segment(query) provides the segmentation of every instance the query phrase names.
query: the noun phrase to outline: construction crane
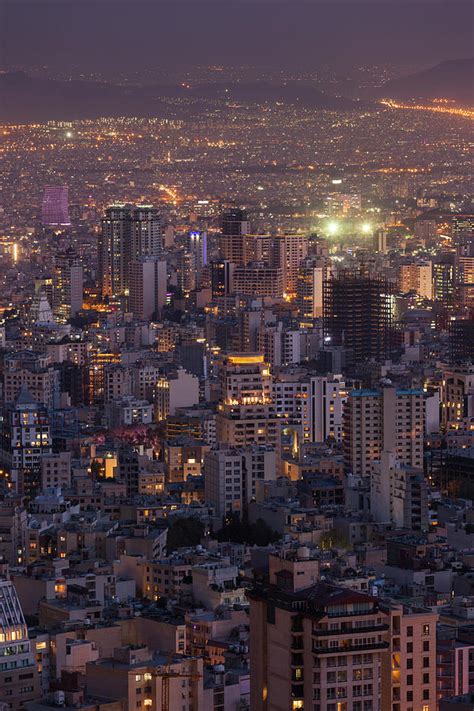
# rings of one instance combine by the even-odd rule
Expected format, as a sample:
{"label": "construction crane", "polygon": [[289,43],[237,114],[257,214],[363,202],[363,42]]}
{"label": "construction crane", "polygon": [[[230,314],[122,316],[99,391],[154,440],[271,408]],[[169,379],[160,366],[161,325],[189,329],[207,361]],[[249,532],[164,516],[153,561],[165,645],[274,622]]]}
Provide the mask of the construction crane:
{"label": "construction crane", "polygon": [[154,672],[154,675],[162,678],[162,690],[161,711],[170,711],[170,678],[191,678],[192,680],[196,680],[200,679],[202,675],[196,672],[183,673],[171,671],[171,664],[173,660],[174,653],[171,651],[168,655],[167,660],[162,672]]}

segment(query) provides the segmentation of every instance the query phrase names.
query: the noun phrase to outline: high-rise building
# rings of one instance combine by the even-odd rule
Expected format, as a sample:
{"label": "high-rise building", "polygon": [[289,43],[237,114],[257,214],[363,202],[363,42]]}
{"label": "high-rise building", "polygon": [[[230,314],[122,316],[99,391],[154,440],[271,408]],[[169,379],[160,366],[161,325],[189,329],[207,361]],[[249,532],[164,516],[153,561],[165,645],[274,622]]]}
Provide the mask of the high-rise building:
{"label": "high-rise building", "polygon": [[325,339],[330,346],[343,346],[351,351],[353,361],[358,362],[373,358],[380,361],[390,356],[392,348],[392,326],[393,310],[392,285],[382,277],[363,274],[350,271],[342,271],[337,276],[333,276],[324,283],[323,303]]}
{"label": "high-rise building", "polygon": [[394,452],[382,451],[380,462],[372,462],[370,487],[371,499],[371,514],[374,521],[390,525],[397,529],[428,531],[430,523],[428,512],[428,484],[424,477],[423,470],[400,464]]}
{"label": "high-rise building", "polygon": [[234,354],[224,356],[219,365],[219,375],[221,387],[221,398],[216,419],[217,442],[233,447],[246,447],[252,445],[272,445],[279,453],[280,441],[280,422],[277,416],[273,399],[272,382],[269,367],[265,362],[262,354],[254,353]]}
{"label": "high-rise building", "polygon": [[167,284],[167,264],[158,257],[144,256],[138,258],[131,263],[130,268],[129,293],[130,294],[129,307],[136,319],[144,320],[159,319],[163,308],[166,302]]}
{"label": "high-rise building", "polygon": [[26,702],[39,698],[41,694],[38,671],[28,634],[28,630],[18,596],[13,583],[6,579],[0,579],[0,657],[2,661],[0,665],[0,707],[17,711],[22,708]]}
{"label": "high-rise building", "polygon": [[308,239],[306,235],[292,234],[279,235],[274,237],[272,248],[272,257],[273,265],[281,268],[283,273],[284,289],[287,294],[295,294],[297,290],[297,284],[299,268],[304,259],[308,256]]}
{"label": "high-rise building", "polygon": [[191,407],[198,404],[199,400],[199,378],[179,367],[176,371],[160,378],[156,382],[156,387],[154,400],[156,411],[156,419],[159,421],[166,420],[169,415],[173,416],[178,408],[187,407]]}
{"label": "high-rise building", "polygon": [[247,266],[236,266],[233,276],[233,285],[235,293],[244,295],[281,300],[284,295],[284,283],[283,270],[279,267],[273,267],[263,263],[252,263]]}
{"label": "high-rise building", "polygon": [[[382,660],[388,649],[388,616],[376,598],[349,589],[322,583],[301,587],[295,573],[283,567],[270,572],[269,585],[258,584],[247,593],[250,601],[251,711],[269,711],[273,709],[324,711],[364,711],[381,709],[382,686],[381,677]],[[392,709],[391,704],[383,711]]]}
{"label": "high-rise building", "polygon": [[113,296],[125,294],[128,285],[128,266],[131,260],[131,230],[130,209],[124,205],[116,205],[106,209],[106,215],[102,222],[102,227],[98,245],[98,274],[101,292],[102,296]]}
{"label": "high-rise building", "polygon": [[107,209],[99,238],[98,253],[98,270],[99,282],[102,296],[119,296],[128,294],[129,287],[130,265],[139,258],[145,256],[159,256],[162,251],[162,223],[158,211],[150,206],[138,206],[134,208],[128,205],[115,205]]}
{"label": "high-rise building", "polygon": [[42,205],[42,222],[43,226],[66,226],[71,224],[69,216],[68,199],[68,186],[49,186],[44,189]]}
{"label": "high-rise building", "polygon": [[381,610],[388,615],[388,633],[389,649],[382,655],[381,676],[381,684],[382,690],[380,711],[416,711],[436,711],[436,632],[438,616],[436,612],[416,605],[405,604],[396,600],[381,600]]}
{"label": "high-rise building", "polygon": [[136,208],[131,210],[131,261],[143,256],[160,256],[163,250],[163,227],[160,214],[157,209],[149,205],[137,205]]}
{"label": "high-rise building", "polygon": [[463,319],[452,319],[449,324],[450,359],[452,363],[460,363],[470,361],[474,361],[474,316]]}
{"label": "high-rise building", "polygon": [[4,358],[3,393],[4,402],[10,404],[14,402],[23,387],[27,388],[35,402],[43,404],[50,409],[59,406],[60,382],[60,373],[51,363],[51,357],[47,354],[30,351],[20,351],[9,354]]}
{"label": "high-rise building", "polygon": [[432,300],[434,295],[433,276],[432,261],[428,261],[423,263],[417,263],[401,264],[399,270],[399,288],[402,293],[416,292],[421,298]]}
{"label": "high-rise building", "polygon": [[453,245],[455,248],[458,256],[464,255],[465,256],[471,253],[474,246],[474,214],[464,213],[466,214],[457,214],[452,219],[452,231]]}
{"label": "high-rise building", "polygon": [[233,449],[214,449],[207,452],[204,459],[205,502],[212,506],[215,518],[219,521],[229,513],[243,514],[251,501],[256,499],[258,482],[270,481],[276,479],[276,455],[274,447],[260,446],[254,446],[245,448]]}
{"label": "high-rise building", "polygon": [[328,439],[333,439],[339,443],[342,439],[342,433],[343,411],[350,391],[359,384],[348,380],[341,375],[311,376],[304,372],[294,371],[286,372],[281,370],[275,378],[273,386],[275,402],[278,415],[284,419],[284,427],[296,433],[301,443],[318,442],[324,442]]}
{"label": "high-rise building", "polygon": [[233,278],[234,264],[226,260],[221,260],[211,262],[211,282],[212,298],[214,299],[227,296],[233,291]]}
{"label": "high-rise building", "polygon": [[373,244],[375,251],[380,252],[384,254],[388,252],[388,232],[383,229],[379,229],[374,233],[373,240]]}
{"label": "high-rise building", "polygon": [[247,213],[245,210],[238,208],[230,208],[225,210],[222,216],[221,231],[223,236],[235,236],[249,233],[250,229]]}
{"label": "high-rise building", "polygon": [[470,309],[474,309],[474,242],[473,240],[472,254],[458,256],[456,262],[456,283],[459,296],[459,300],[462,305]]}
{"label": "high-rise building", "polygon": [[425,402],[423,390],[398,390],[392,387],[385,387],[382,391],[361,389],[351,391],[345,405],[343,420],[343,434],[344,460],[347,471],[357,475],[366,476],[370,474],[372,463],[381,459],[382,452],[389,451],[394,453],[400,465],[409,466],[419,469],[423,469],[423,444],[425,413]]}
{"label": "high-rise building", "polygon": [[453,217],[452,224],[452,228],[453,244],[455,248],[455,275],[456,291],[460,302],[465,306],[469,308],[474,308],[474,214],[460,214]]}
{"label": "high-rise building", "polygon": [[187,251],[195,255],[196,269],[200,272],[207,263],[207,232],[194,230],[188,233],[187,240]]}
{"label": "high-rise building", "polygon": [[451,252],[440,254],[433,264],[433,280],[434,298],[442,305],[443,309],[449,309],[454,304],[455,291],[454,287],[455,283],[455,263],[454,259],[455,255]]}
{"label": "high-rise building", "polygon": [[474,364],[468,363],[462,363],[453,367],[445,366],[442,370],[441,393],[441,423],[443,428],[446,428],[449,422],[455,422],[467,417],[474,417]]}
{"label": "high-rise building", "polygon": [[268,583],[258,583],[247,593],[250,603],[251,711],[267,711],[271,709],[327,711],[436,711],[436,630],[437,614],[423,608],[410,607],[395,601],[381,599],[352,589],[322,582],[308,585],[306,572],[315,569],[304,548],[296,565],[283,559],[281,566],[271,564]]}
{"label": "high-rise building", "polygon": [[324,259],[308,258],[301,263],[299,267],[296,285],[297,305],[300,317],[309,318],[318,318],[323,316],[323,286],[329,275],[329,268]]}
{"label": "high-rise building", "polygon": [[187,251],[183,251],[178,254],[177,277],[178,286],[184,295],[188,295],[197,287],[197,257],[195,253]]}
{"label": "high-rise building", "polygon": [[3,413],[0,446],[0,457],[17,492],[30,496],[35,495],[41,486],[41,456],[52,452],[52,442],[48,412],[45,406],[37,403],[27,389],[23,386],[14,403],[6,406]]}
{"label": "high-rise building", "polygon": [[301,336],[299,329],[284,327],[281,321],[276,324],[262,324],[258,330],[257,335],[257,350],[263,352],[265,359],[272,367],[299,363],[301,359],[301,350],[300,346]]}
{"label": "high-rise building", "polygon": [[246,235],[249,233],[249,224],[246,211],[238,208],[232,208],[224,212],[222,217],[221,232],[221,236],[219,241],[220,249],[220,254],[222,259],[230,261],[236,264],[246,264],[249,260]]}
{"label": "high-rise building", "polygon": [[71,248],[54,256],[53,279],[53,299],[52,303],[53,311],[56,316],[65,320],[75,316],[81,310],[83,303],[83,268],[79,257],[74,250]]}

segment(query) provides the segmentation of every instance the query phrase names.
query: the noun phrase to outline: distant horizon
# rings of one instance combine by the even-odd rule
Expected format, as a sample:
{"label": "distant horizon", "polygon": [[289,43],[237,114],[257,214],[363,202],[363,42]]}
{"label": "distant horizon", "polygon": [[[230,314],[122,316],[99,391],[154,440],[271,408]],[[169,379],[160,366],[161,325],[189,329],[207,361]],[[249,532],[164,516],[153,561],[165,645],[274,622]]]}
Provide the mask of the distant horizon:
{"label": "distant horizon", "polygon": [[16,68],[35,70],[47,66],[51,72],[67,71],[92,72],[112,76],[126,72],[152,71],[161,68],[219,64],[231,67],[247,65],[264,69],[315,69],[324,65],[341,68],[357,64],[391,64],[424,68],[445,60],[472,57],[472,5],[464,0],[412,0],[408,2],[393,0],[336,0],[330,3],[325,0],[218,0],[156,0],[73,0],[62,2],[51,0],[27,0],[14,2],[0,0],[0,66],[5,70]]}

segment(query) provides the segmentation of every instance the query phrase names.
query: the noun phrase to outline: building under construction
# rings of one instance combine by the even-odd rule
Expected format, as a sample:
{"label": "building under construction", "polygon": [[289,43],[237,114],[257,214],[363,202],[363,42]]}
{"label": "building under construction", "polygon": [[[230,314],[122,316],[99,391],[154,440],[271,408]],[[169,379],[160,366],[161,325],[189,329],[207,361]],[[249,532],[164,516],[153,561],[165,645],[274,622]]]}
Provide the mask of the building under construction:
{"label": "building under construction", "polygon": [[379,362],[391,356],[393,340],[393,286],[386,279],[363,272],[344,270],[324,282],[323,297],[323,313],[325,340],[326,344],[331,346],[342,346],[350,352],[350,359],[357,363],[373,358]]}

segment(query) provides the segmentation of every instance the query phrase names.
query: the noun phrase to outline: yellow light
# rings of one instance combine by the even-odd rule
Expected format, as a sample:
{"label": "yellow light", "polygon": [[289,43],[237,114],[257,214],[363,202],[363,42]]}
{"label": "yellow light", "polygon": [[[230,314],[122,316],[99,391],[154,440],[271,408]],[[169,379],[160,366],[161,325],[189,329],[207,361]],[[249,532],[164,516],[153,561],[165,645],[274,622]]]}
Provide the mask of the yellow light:
{"label": "yellow light", "polygon": [[259,364],[264,362],[264,358],[263,355],[228,355],[227,357],[230,364],[237,365]]}
{"label": "yellow light", "polygon": [[369,234],[372,230],[372,226],[369,222],[365,222],[362,226],[362,232],[365,234]]}
{"label": "yellow light", "polygon": [[329,235],[336,235],[339,231],[339,225],[336,221],[332,221],[328,223],[327,227],[327,231]]}

